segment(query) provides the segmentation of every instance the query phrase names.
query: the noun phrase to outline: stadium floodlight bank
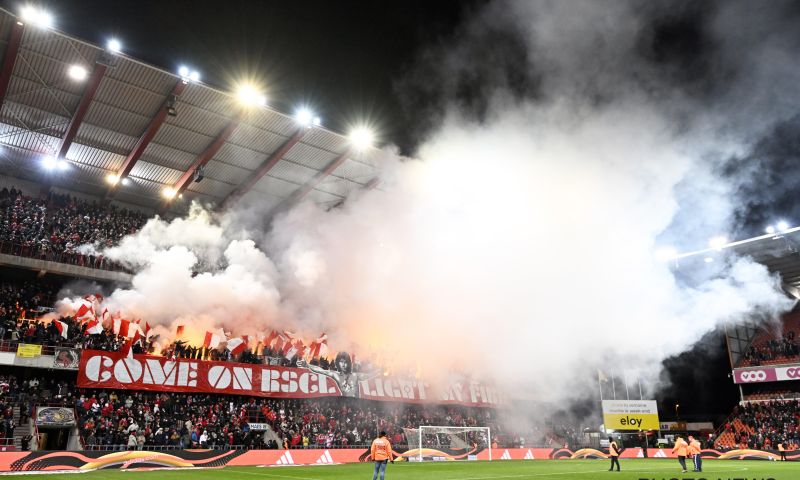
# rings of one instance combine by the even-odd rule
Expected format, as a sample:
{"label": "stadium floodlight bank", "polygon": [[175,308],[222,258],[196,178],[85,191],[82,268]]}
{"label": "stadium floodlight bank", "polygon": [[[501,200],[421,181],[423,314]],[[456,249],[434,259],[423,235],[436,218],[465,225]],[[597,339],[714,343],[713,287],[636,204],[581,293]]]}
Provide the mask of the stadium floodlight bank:
{"label": "stadium floodlight bank", "polygon": [[[477,460],[477,453],[485,448],[488,452],[488,459],[492,461],[491,442],[491,433],[489,427],[469,427],[435,426],[424,425],[416,429],[404,428],[409,449],[417,449],[416,460],[420,462],[446,460],[445,455],[451,454],[445,452],[463,452],[465,460]],[[443,455],[436,455],[437,450]],[[415,445],[414,439],[418,440]]]}

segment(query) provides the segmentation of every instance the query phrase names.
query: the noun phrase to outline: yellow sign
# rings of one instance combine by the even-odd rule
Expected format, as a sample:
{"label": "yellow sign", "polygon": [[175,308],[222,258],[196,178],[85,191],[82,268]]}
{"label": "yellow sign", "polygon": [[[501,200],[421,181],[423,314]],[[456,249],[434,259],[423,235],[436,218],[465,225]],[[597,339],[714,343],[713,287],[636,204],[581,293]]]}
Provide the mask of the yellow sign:
{"label": "yellow sign", "polygon": [[656,401],[651,400],[602,400],[604,427],[609,430],[659,430],[660,426]]}
{"label": "yellow sign", "polygon": [[656,414],[638,414],[603,414],[605,428],[611,430],[658,430],[660,425],[658,415]]}
{"label": "yellow sign", "polygon": [[42,351],[42,345],[23,344],[19,344],[17,351],[17,356],[22,357],[31,358],[40,356]]}

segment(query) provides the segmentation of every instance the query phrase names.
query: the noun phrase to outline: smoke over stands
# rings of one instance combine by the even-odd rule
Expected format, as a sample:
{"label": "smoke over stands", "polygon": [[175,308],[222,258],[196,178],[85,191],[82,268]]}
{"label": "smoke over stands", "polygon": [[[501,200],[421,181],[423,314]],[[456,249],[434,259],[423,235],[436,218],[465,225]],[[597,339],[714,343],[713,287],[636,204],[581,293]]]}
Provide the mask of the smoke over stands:
{"label": "smoke over stands", "polygon": [[757,315],[773,319],[792,305],[764,267],[745,258],[727,258],[681,274],[681,280],[653,253],[666,244],[684,251],[705,247],[709,237],[723,233],[735,239],[742,178],[718,173],[735,158],[746,156],[756,142],[797,110],[786,100],[800,98],[798,72],[789,59],[798,34],[774,7],[769,14],[753,4],[683,2],[664,10],[647,2],[493,2],[474,15],[450,41],[428,53],[398,87],[426,129],[413,161],[385,165],[379,189],[359,193],[338,209],[324,211],[307,202],[259,227],[257,204],[216,218],[197,207],[188,218],[166,223],[158,219],[104,254],[137,268],[131,288],[117,290],[106,299],[111,310],[120,309],[172,333],[178,323],[199,333],[220,328],[235,335],[263,335],[273,328],[296,331],[308,338],[327,331],[331,350],[349,350],[396,368],[434,376],[453,370],[492,379],[508,391],[554,401],[596,391],[596,383],[583,383],[587,372],[610,365],[656,379],[663,359],[684,351],[716,326]]}

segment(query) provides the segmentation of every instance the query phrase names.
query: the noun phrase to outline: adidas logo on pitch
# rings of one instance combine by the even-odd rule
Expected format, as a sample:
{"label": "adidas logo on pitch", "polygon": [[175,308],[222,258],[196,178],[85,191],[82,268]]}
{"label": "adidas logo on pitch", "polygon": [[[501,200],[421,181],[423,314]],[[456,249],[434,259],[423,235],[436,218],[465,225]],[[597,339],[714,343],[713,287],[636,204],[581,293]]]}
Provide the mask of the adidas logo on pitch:
{"label": "adidas logo on pitch", "polygon": [[534,459],[534,456],[531,450],[529,449],[526,454],[525,453],[524,459]]}
{"label": "adidas logo on pitch", "polygon": [[511,457],[509,451],[506,449],[499,459],[503,460],[507,460],[511,459]]}
{"label": "adidas logo on pitch", "polygon": [[295,463],[289,451],[286,451],[279,459],[276,463],[276,465],[292,465]]}
{"label": "adidas logo on pitch", "polygon": [[660,450],[654,455],[654,457],[663,458],[667,457],[667,456],[662,449],[658,449]]}
{"label": "adidas logo on pitch", "polygon": [[316,464],[328,464],[333,463],[333,461],[330,452],[326,449],[324,452],[316,462]]}

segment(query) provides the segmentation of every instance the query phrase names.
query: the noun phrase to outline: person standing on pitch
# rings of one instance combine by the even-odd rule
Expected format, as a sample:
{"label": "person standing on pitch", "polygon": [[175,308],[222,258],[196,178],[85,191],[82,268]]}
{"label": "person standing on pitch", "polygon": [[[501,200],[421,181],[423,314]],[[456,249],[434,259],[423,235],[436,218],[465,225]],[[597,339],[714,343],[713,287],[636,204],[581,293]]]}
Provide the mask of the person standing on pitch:
{"label": "person standing on pitch", "polygon": [[700,442],[691,435],[688,438],[689,442],[688,446],[689,452],[692,458],[694,467],[693,470],[695,472],[702,472],[702,463],[701,452],[702,448]]}
{"label": "person standing on pitch", "polygon": [[686,459],[688,452],[688,445],[685,440],[679,436],[676,436],[675,444],[672,450],[672,453],[677,455],[680,464],[682,468],[682,473],[687,473],[686,464]]}
{"label": "person standing on pitch", "polygon": [[786,461],[786,451],[783,440],[780,440],[777,446],[780,456],[780,461]]}
{"label": "person standing on pitch", "polygon": [[372,442],[371,451],[371,456],[374,462],[374,471],[372,480],[377,480],[380,472],[380,480],[384,480],[387,464],[390,460],[394,464],[393,451],[390,443],[386,437],[386,431],[381,431],[378,438],[377,438]]}
{"label": "person standing on pitch", "polygon": [[611,462],[610,466],[609,471],[613,471],[614,466],[616,463],[617,471],[620,471],[619,455],[620,453],[619,447],[615,441],[613,441],[612,437],[608,437],[609,443],[609,455]]}

